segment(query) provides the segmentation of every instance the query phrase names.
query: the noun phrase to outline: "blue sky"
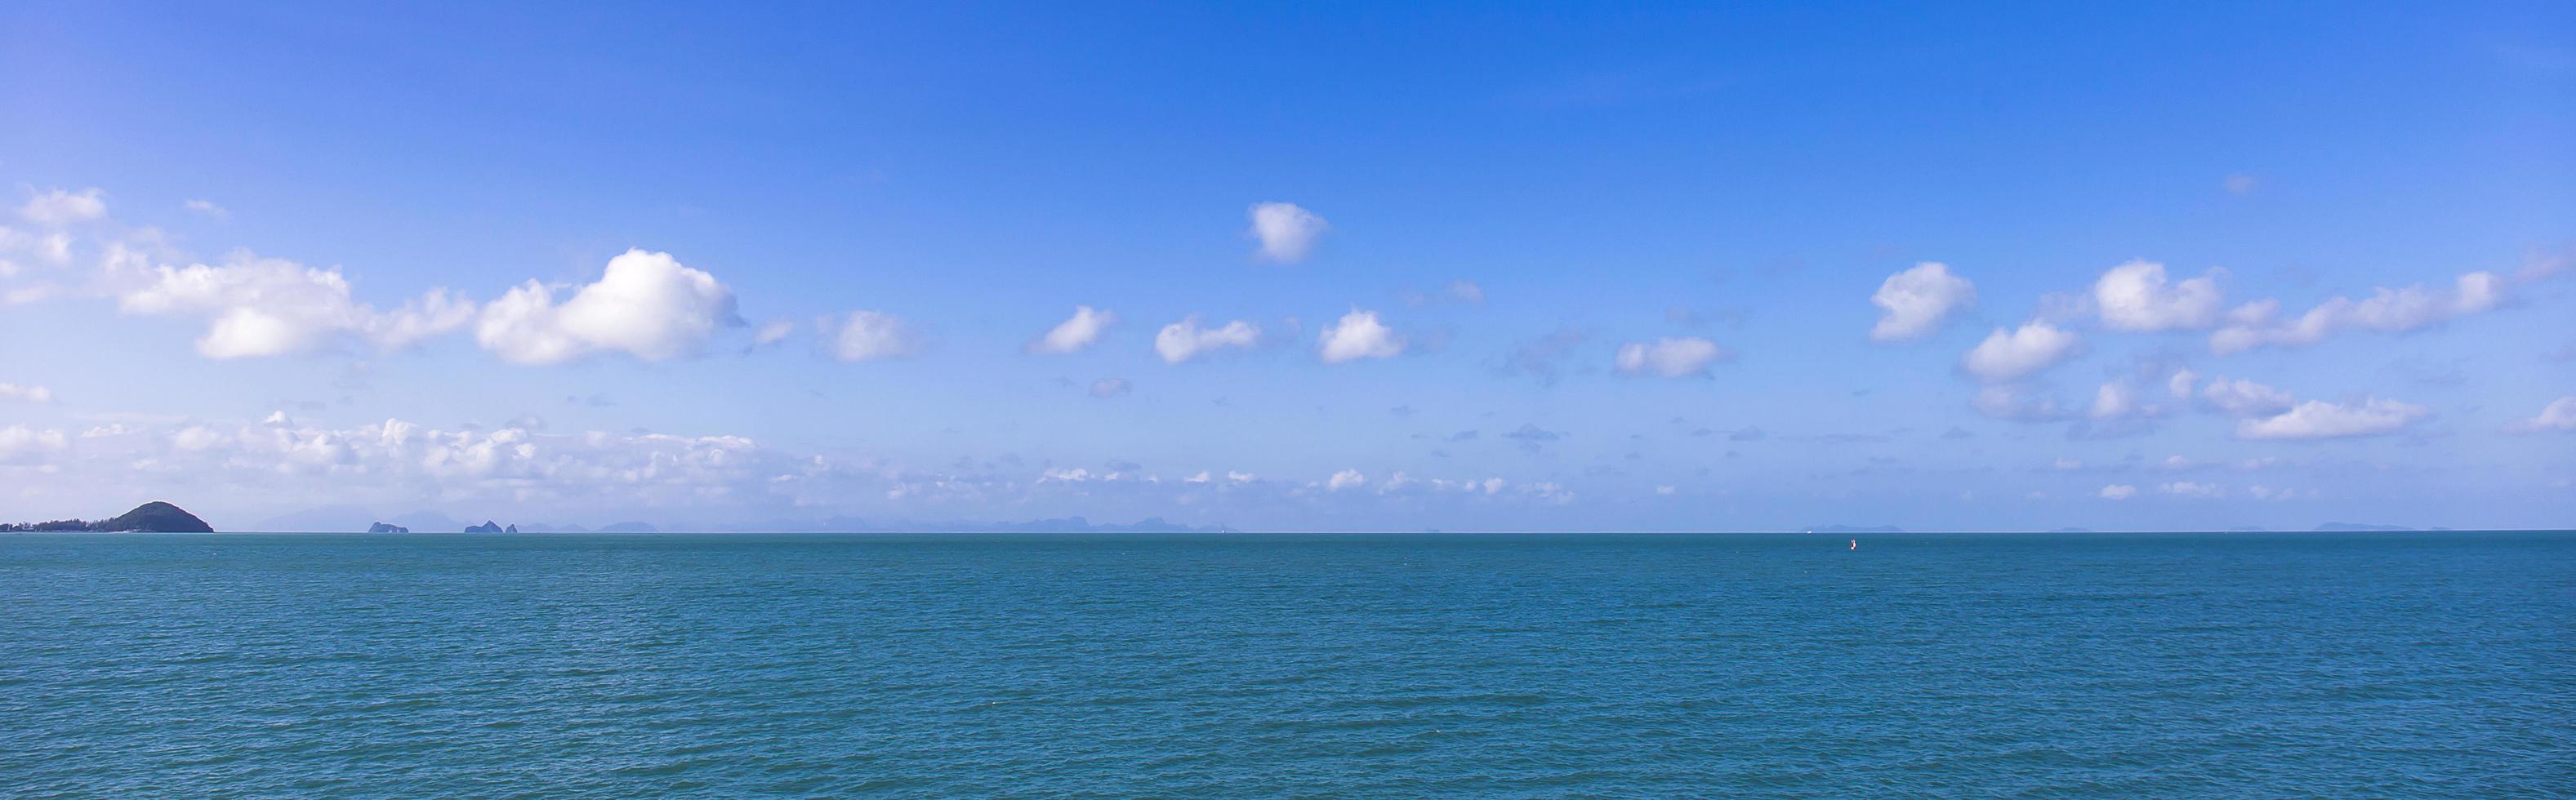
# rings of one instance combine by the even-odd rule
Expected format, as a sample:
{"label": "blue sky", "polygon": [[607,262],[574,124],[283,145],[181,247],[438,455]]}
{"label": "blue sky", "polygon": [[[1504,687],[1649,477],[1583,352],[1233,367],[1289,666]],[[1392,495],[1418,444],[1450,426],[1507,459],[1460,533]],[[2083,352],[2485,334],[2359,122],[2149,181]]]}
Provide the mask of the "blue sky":
{"label": "blue sky", "polygon": [[[2565,526],[2576,491],[2576,13],[2562,4],[2214,7],[1141,6],[1107,11],[1053,5],[622,7],[36,4],[0,12],[0,435],[0,519],[101,516],[161,497],[239,529],[314,507],[587,525],[639,518],[672,528],[828,518],[1001,521],[1065,515],[1314,530],[1764,530],[1838,523],[1932,529],[2306,528],[2331,520],[2465,527]],[[1191,318],[1199,346],[1175,362],[1156,341]]]}

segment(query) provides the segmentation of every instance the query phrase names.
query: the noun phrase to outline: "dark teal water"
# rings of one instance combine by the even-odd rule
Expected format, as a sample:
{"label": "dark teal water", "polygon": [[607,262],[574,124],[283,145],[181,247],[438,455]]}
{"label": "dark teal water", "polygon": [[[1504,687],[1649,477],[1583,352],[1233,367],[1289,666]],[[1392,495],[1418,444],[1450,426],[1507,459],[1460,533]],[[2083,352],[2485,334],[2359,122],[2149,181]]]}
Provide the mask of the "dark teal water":
{"label": "dark teal water", "polygon": [[1808,536],[502,536],[0,535],[0,793],[23,795],[507,795],[776,794],[1533,795],[1885,794],[2270,795],[2576,794],[2576,534],[1914,536],[1843,537]]}

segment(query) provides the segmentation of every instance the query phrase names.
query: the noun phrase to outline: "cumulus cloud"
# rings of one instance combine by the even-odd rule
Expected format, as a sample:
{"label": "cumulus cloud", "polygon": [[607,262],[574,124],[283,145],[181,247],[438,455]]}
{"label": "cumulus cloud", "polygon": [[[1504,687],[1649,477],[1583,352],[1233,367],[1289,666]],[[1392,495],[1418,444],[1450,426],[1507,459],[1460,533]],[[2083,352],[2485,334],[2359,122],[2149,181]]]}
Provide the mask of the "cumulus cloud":
{"label": "cumulus cloud", "polygon": [[1132,390],[1128,381],[1122,378],[1101,378],[1090,385],[1089,392],[1090,396],[1097,398],[1112,398],[1126,395]]}
{"label": "cumulus cloud", "polygon": [[183,206],[187,210],[220,220],[229,219],[229,213],[227,209],[211,201],[200,199],[190,199],[183,202]]}
{"label": "cumulus cloud", "polygon": [[29,385],[23,386],[10,383],[0,383],[0,401],[13,401],[43,404],[51,402],[53,397],[51,390],[43,386]]}
{"label": "cumulus cloud", "polygon": [[[2565,431],[2576,431],[2576,396],[2565,396],[2552,401],[2533,418],[2519,422],[2511,429],[2524,432]],[[6,397],[6,385],[0,385],[0,397]]]}
{"label": "cumulus cloud", "polygon": [[[532,281],[511,290],[485,307],[476,326],[476,339],[486,349],[514,364],[558,364],[599,353],[622,352],[650,362],[697,355],[720,328],[742,325],[732,291],[709,273],[684,266],[668,253],[632,249],[608,261],[600,281],[575,288],[552,286]],[[558,289],[570,288],[570,296],[559,305],[554,298]]]}
{"label": "cumulus cloud", "polygon": [[61,430],[30,428],[21,424],[0,428],[0,463],[14,463],[47,456],[64,451],[68,447],[69,439]]}
{"label": "cumulus cloud", "polygon": [[894,315],[868,310],[859,310],[836,319],[827,316],[821,323],[827,334],[826,351],[836,359],[846,362],[853,362],[904,357],[913,354],[918,349],[918,340],[908,324]]}
{"label": "cumulus cloud", "polygon": [[1319,356],[1325,363],[1334,364],[1363,359],[1383,359],[1402,354],[1407,340],[1379,321],[1377,312],[1354,308],[1335,324],[1325,329],[1320,337]]}
{"label": "cumulus cloud", "polygon": [[1096,342],[1102,334],[1117,318],[1114,313],[1085,305],[1077,307],[1073,315],[1026,345],[1027,352],[1060,354],[1076,352]]}
{"label": "cumulus cloud", "polygon": [[2380,288],[2370,297],[2358,300],[2338,295],[2294,318],[2282,319],[2277,299],[2245,304],[2229,312],[2227,325],[2210,335],[2211,351],[2222,355],[2264,346],[2293,347],[2311,345],[2337,333],[2350,330],[2405,333],[2496,308],[2505,302],[2506,280],[2494,272],[2480,271],[2463,274],[2448,288],[2414,285],[2399,289]]}
{"label": "cumulus cloud", "polygon": [[1278,263],[1295,263],[1306,258],[1329,226],[1326,220],[1299,206],[1283,202],[1264,202],[1251,205],[1248,214],[1251,225],[1247,233],[1258,241],[1260,256]]}
{"label": "cumulus cloud", "polygon": [[2167,380],[2168,393],[2176,399],[2187,399],[2192,396],[2198,377],[2197,373],[2189,369],[2181,369],[2172,374]]}
{"label": "cumulus cloud", "polygon": [[783,341],[793,334],[796,326],[794,322],[787,320],[774,320],[760,326],[754,333],[754,340],[757,345],[768,345]]}
{"label": "cumulus cloud", "polygon": [[209,320],[208,331],[195,342],[201,355],[221,359],[309,353],[344,339],[359,339],[385,350],[404,348],[427,338],[461,328],[475,316],[473,304],[440,288],[389,312],[355,300],[349,283],[337,269],[310,268],[288,260],[261,257],[248,251],[235,251],[220,265],[194,264],[180,269],[161,264],[141,273],[148,280],[118,295],[119,309],[128,314],[201,316]]}
{"label": "cumulus cloud", "polygon": [[2133,260],[2106,271],[2094,284],[2093,303],[2106,326],[2114,330],[2141,332],[2207,328],[2216,323],[2223,299],[2216,280],[2224,273],[2215,269],[2203,276],[2169,284],[2164,265],[2144,260]]}
{"label": "cumulus cloud", "polygon": [[57,189],[36,195],[18,209],[19,216],[29,222],[42,226],[58,228],[103,218],[106,213],[102,190],[91,188],[76,193]]}
{"label": "cumulus cloud", "polygon": [[1160,329],[1154,341],[1154,350],[1167,364],[1179,364],[1211,351],[1229,347],[1241,348],[1253,346],[1260,336],[1260,329],[1247,321],[1236,320],[1218,328],[1206,329],[1200,328],[1199,317],[1192,315],[1178,322],[1167,325]]}
{"label": "cumulus cloud", "polygon": [[2391,400],[2368,398],[2358,405],[2331,403],[2313,400],[2301,403],[2278,415],[2240,420],[2235,429],[2236,436],[2243,439],[2296,440],[2369,436],[2391,433],[2429,415],[2430,409]]}
{"label": "cumulus cloud", "polygon": [[2136,496],[2137,490],[2134,486],[2121,484],[2103,486],[2098,493],[2099,497],[2110,500],[2124,500]]}
{"label": "cumulus cloud", "polygon": [[1707,377],[1710,365],[1729,356],[1727,351],[1708,339],[1695,337],[1664,338],[1652,343],[1635,342],[1624,344],[1616,353],[1616,365],[1619,371],[1632,375],[1653,374],[1668,378],[1691,377]]}
{"label": "cumulus cloud", "polygon": [[2159,486],[2157,491],[2167,495],[2186,498],[2207,499],[2223,497],[2225,493],[2224,488],[2215,484],[2184,481],[2166,483]]}
{"label": "cumulus cloud", "polygon": [[1327,479],[1326,485],[1329,490],[1336,491],[1359,487],[1365,484],[1366,480],[1364,474],[1355,469],[1345,469],[1335,473]]}
{"label": "cumulus cloud", "polygon": [[1924,262],[1888,277],[1871,297],[1871,302],[1882,309],[1881,317],[1871,331],[1871,339],[1878,341],[1893,341],[1919,338],[1935,331],[1956,311],[1974,304],[1975,293],[1972,283],[1965,278],[1952,275],[1945,263]]}
{"label": "cumulus cloud", "polygon": [[2088,415],[2096,419],[2112,419],[2152,413],[2151,407],[2142,405],[2135,389],[2124,382],[2115,381],[2102,384],[2097,391]]}
{"label": "cumulus cloud", "polygon": [[1971,374],[1990,382],[2010,381],[2050,367],[2075,353],[2081,341],[2075,333],[2063,330],[2045,321],[2035,320],[2011,330],[1998,328],[1963,358],[1962,367]]}
{"label": "cumulus cloud", "polygon": [[2294,404],[2294,398],[2288,392],[2243,379],[2233,380],[2220,376],[2207,383],[2201,390],[2201,397],[2207,404],[2233,416],[2244,417],[2270,416],[2289,410]]}

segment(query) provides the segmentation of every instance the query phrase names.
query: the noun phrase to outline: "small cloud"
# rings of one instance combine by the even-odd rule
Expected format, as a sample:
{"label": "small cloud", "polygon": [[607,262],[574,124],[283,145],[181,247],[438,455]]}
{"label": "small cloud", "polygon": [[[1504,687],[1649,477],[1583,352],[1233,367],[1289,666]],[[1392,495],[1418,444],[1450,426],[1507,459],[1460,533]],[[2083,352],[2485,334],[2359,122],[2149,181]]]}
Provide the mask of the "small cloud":
{"label": "small cloud", "polygon": [[2301,403],[2276,416],[2240,420],[2235,430],[2236,436],[2245,439],[2316,439],[2372,436],[2394,432],[2431,414],[2426,407],[2368,397],[2359,405],[2345,405],[2313,400]]}
{"label": "small cloud", "polygon": [[8,383],[0,383],[0,401],[13,401],[39,404],[50,403],[54,398],[52,391],[45,386],[28,385],[24,386]]}
{"label": "small cloud", "polygon": [[890,314],[861,309],[836,320],[825,316],[821,325],[830,333],[825,349],[833,357],[845,363],[906,357],[914,353],[919,348],[917,337],[903,320]]}
{"label": "small cloud", "polygon": [[2339,332],[2349,330],[2367,330],[2388,333],[2406,333],[2502,307],[2507,297],[2507,278],[2491,271],[2475,271],[2458,276],[2451,287],[2408,286],[2400,289],[2380,287],[2368,298],[2333,297],[2294,318],[2282,319],[2278,300],[2265,300],[2242,305],[2226,313],[2226,324],[2210,334],[2209,345],[2214,354],[2225,355],[2263,346],[2296,347],[2311,345]]}
{"label": "small cloud", "polygon": [[229,220],[229,212],[221,206],[208,200],[198,199],[185,200],[183,205],[186,210],[200,214],[219,220]]}
{"label": "small cloud", "polygon": [[1344,469],[1333,474],[1327,481],[1327,488],[1332,491],[1338,491],[1363,486],[1366,481],[1364,474],[1355,469]]}
{"label": "small cloud", "polygon": [[1653,374],[1668,378],[1691,377],[1709,377],[1708,366],[1730,356],[1729,352],[1708,339],[1695,337],[1664,338],[1652,343],[1634,342],[1625,344],[1617,351],[1615,364],[1620,372],[1632,375]]}
{"label": "small cloud", "polygon": [[1881,317],[1870,333],[1874,341],[1895,341],[1921,338],[1937,330],[1955,311],[1973,305],[1976,297],[1972,282],[1950,273],[1947,265],[1937,262],[1922,262],[1911,268],[1888,277],[1871,297],[1871,302],[1882,309]]}
{"label": "small cloud", "polygon": [[2115,484],[2105,486],[2097,492],[2099,497],[2110,500],[2124,500],[2136,496],[2137,490],[2134,486],[2128,485]]}
{"label": "small cloud", "polygon": [[102,218],[106,213],[102,189],[91,188],[75,193],[58,189],[36,195],[19,208],[19,216],[32,223],[46,227],[59,228]]}
{"label": "small cloud", "polygon": [[558,288],[531,280],[484,307],[474,328],[479,345],[514,364],[535,365],[562,363],[598,353],[621,352],[649,362],[697,355],[717,329],[742,325],[732,290],[707,272],[687,267],[667,253],[638,249],[630,250],[609,260],[597,282],[574,288],[562,302],[555,301]]}
{"label": "small cloud", "polygon": [[1973,375],[1990,383],[2013,380],[2050,367],[2074,354],[2082,341],[2075,333],[2063,330],[2044,320],[2033,320],[2016,329],[1997,328],[1982,342],[1963,357],[1961,367]]}
{"label": "small cloud", "polygon": [[1263,258],[1277,263],[1288,264],[1304,260],[1330,226],[1326,220],[1299,206],[1283,202],[1262,202],[1249,207],[1248,215],[1251,225],[1247,233],[1259,241],[1259,253]]}
{"label": "small cloud", "polygon": [[1323,331],[1319,341],[1318,355],[1326,364],[1336,364],[1362,359],[1385,359],[1401,354],[1406,346],[1406,340],[1380,321],[1377,312],[1362,310],[1355,307],[1334,325]]}
{"label": "small cloud", "polygon": [[1758,427],[1739,428],[1728,436],[1729,441],[1746,442],[1763,440],[1767,435],[1763,429]]}
{"label": "small cloud", "polygon": [[1181,321],[1163,327],[1157,334],[1154,344],[1155,351],[1167,364],[1179,364],[1211,351],[1224,348],[1241,348],[1253,346],[1259,339],[1260,329],[1250,323],[1239,320],[1230,322],[1220,328],[1204,329],[1199,326],[1199,317],[1192,315]]}
{"label": "small cloud", "polygon": [[2140,332],[2207,329],[2218,322],[2223,297],[2217,281],[2226,274],[2216,268],[2201,276],[2174,283],[2168,281],[2164,264],[2142,260],[2133,260],[2107,270],[2095,283],[2093,294],[2094,307],[2106,327],[2117,331]]}
{"label": "small cloud", "polygon": [[1030,353],[1066,354],[1078,351],[1094,343],[1117,318],[1114,313],[1085,305],[1076,307],[1073,315],[1026,345],[1025,350]]}
{"label": "small cloud", "polygon": [[[2520,432],[2576,431],[2576,396],[2565,396],[2550,402],[2536,417],[2511,425],[2509,430]],[[0,397],[6,397],[6,384],[0,384]]]}
{"label": "small cloud", "polygon": [[2215,484],[2181,481],[2162,484],[2157,488],[2160,493],[2172,496],[2197,499],[2211,499],[2223,497],[2225,493],[2223,488]]}
{"label": "small cloud", "polygon": [[1131,390],[1131,384],[1126,379],[1113,377],[1100,379],[1092,383],[1089,389],[1090,396],[1097,398],[1112,398],[1127,395]]}
{"label": "small cloud", "polygon": [[2245,173],[2233,173],[2224,177],[2221,183],[2222,188],[2231,195],[2242,196],[2250,194],[2260,188],[2260,181],[2256,176]]}

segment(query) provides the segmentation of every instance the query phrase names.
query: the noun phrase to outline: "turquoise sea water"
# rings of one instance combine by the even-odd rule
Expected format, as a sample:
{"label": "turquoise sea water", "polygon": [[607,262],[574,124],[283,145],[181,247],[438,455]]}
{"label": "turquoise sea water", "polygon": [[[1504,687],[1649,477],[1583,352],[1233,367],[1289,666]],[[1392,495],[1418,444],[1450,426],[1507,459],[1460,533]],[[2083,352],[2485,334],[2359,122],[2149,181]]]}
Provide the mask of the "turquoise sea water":
{"label": "turquoise sea water", "polygon": [[20,795],[523,795],[764,794],[1541,795],[1882,794],[2273,795],[2576,794],[2576,533],[2325,535],[1955,535],[1807,536],[886,536],[0,535],[0,793]]}

